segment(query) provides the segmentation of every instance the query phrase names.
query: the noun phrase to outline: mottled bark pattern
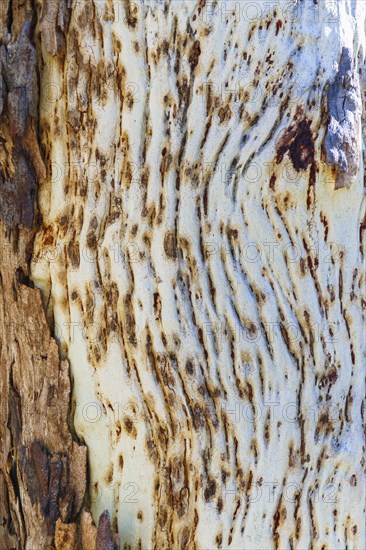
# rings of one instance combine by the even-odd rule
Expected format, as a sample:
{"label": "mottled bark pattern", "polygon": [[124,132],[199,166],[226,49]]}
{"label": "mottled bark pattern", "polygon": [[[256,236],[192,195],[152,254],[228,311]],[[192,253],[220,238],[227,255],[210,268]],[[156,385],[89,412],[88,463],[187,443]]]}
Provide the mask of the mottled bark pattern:
{"label": "mottled bark pattern", "polygon": [[[32,266],[33,280],[40,287],[64,356],[69,359],[74,379],[75,429],[88,446],[91,481],[90,493],[96,518],[107,508],[124,548],[256,548],[362,548],[364,543],[364,454],[362,422],[364,288],[361,132],[354,123],[350,180],[338,185],[336,159],[327,156],[337,85],[351,89],[340,75],[349,52],[352,88],[363,70],[365,3],[354,0],[335,2],[304,1],[256,3],[256,13],[244,11],[249,2],[208,3],[201,1],[140,1],[74,2],[63,57],[55,59],[52,48],[43,48],[41,127],[48,174],[40,189],[40,208],[45,223],[37,235]],[[350,160],[347,138],[339,137],[336,146]]]}

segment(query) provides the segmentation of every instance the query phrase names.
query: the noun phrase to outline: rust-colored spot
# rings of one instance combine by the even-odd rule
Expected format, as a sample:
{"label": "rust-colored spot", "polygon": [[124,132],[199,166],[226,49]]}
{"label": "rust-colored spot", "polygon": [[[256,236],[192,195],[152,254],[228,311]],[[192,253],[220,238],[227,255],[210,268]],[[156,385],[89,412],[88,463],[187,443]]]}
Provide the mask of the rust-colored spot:
{"label": "rust-colored spot", "polygon": [[272,191],[275,189],[276,176],[274,175],[272,175],[270,179],[269,186]]}
{"label": "rust-colored spot", "polygon": [[193,45],[189,56],[189,61],[191,68],[192,72],[193,72],[198,63],[199,57],[201,53],[200,44],[201,43],[197,40],[196,40]]}
{"label": "rust-colored spot", "polygon": [[131,419],[127,416],[124,419],[124,426],[126,430],[132,437],[136,438],[137,434],[136,429]]}
{"label": "rust-colored spot", "polygon": [[218,115],[220,120],[220,124],[221,124],[230,120],[232,113],[228,105],[225,105],[227,106],[221,108],[218,113]]}
{"label": "rust-colored spot", "polygon": [[278,34],[280,29],[282,28],[283,24],[281,20],[277,20],[276,25],[276,37]]}

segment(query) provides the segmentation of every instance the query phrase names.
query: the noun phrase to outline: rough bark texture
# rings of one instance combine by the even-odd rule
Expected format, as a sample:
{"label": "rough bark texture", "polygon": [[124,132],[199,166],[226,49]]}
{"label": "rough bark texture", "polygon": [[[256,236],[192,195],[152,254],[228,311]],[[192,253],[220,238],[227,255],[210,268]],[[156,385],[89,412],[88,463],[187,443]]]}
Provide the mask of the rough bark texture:
{"label": "rough bark texture", "polygon": [[35,233],[40,224],[35,199],[37,185],[45,179],[46,174],[38,142],[38,70],[33,28],[37,18],[31,2],[18,2],[4,1],[1,6],[0,47],[0,313],[0,442],[0,550],[54,548],[58,549],[97,548],[97,530],[86,511],[79,515],[84,499],[87,475],[87,449],[75,441],[70,432],[69,421],[71,386],[68,360],[60,361],[58,346],[48,327],[39,290],[29,280],[29,265]]}
{"label": "rough bark texture", "polygon": [[[17,50],[28,52],[27,79],[18,76],[2,49],[3,86],[7,93],[4,138],[11,155],[20,155],[32,177],[18,179],[30,191],[37,180],[40,221],[32,253],[31,276],[42,295],[48,323],[60,346],[62,363],[44,322],[38,291],[23,284],[28,275],[26,249],[32,241],[30,201],[18,185],[3,186],[2,219],[19,227],[28,240],[15,248],[13,230],[3,242],[2,277],[4,288],[3,326],[13,309],[18,333],[3,346],[5,395],[1,411],[6,424],[7,450],[0,464],[14,510],[7,509],[5,536],[12,538],[10,524],[21,532],[64,548],[77,544],[102,549],[117,547],[113,531],[118,531],[122,548],[361,549],[365,539],[365,471],[363,420],[364,286],[363,121],[365,3],[354,0],[268,2],[124,1],[49,1],[39,5],[31,26],[37,43],[40,86],[40,131],[45,171],[35,144],[23,136],[37,126],[33,54],[23,17],[14,38]],[[85,453],[68,434],[67,417],[69,395],[68,364],[73,376],[72,418],[79,439],[87,445],[90,477],[88,491],[94,519],[100,517],[98,533],[86,511],[78,516],[85,482]],[[37,413],[49,394],[54,396],[57,412],[51,407],[37,425],[25,418],[19,400]],[[42,328],[42,342],[25,339],[32,326]],[[36,506],[30,507],[35,477],[42,482]],[[22,495],[29,517],[21,513],[16,491]],[[17,106],[26,99],[26,113],[19,116]],[[24,356],[32,357],[32,369],[26,372]],[[12,166],[8,151],[5,166]]]}

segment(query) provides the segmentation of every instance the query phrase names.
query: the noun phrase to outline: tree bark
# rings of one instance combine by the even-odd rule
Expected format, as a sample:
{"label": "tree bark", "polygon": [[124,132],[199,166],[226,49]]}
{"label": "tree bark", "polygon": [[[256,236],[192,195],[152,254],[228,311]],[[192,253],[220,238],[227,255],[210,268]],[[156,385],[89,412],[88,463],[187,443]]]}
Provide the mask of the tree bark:
{"label": "tree bark", "polygon": [[0,546],[1,550],[51,548],[70,550],[77,548],[101,548],[98,539],[110,529],[109,517],[104,514],[98,531],[85,507],[82,512],[87,478],[87,458],[86,447],[79,444],[70,417],[71,385],[68,360],[60,360],[57,343],[50,333],[42,303],[41,294],[29,277],[29,267],[35,235],[42,223],[35,200],[36,188],[47,176],[39,144],[39,106],[38,93],[39,61],[34,43],[37,14],[32,3],[6,0],[1,6],[0,87],[1,144],[0,195],[0,364],[1,397],[0,416]]}
{"label": "tree bark", "polygon": [[2,42],[2,86],[0,223],[3,236],[0,251],[2,299],[0,311],[2,400],[1,411],[3,511],[0,528],[5,548],[114,548],[136,548],[361,549],[365,541],[364,420],[364,255],[366,219],[363,198],[365,4],[357,1],[222,2],[190,1],[155,2],[51,0],[27,5],[6,1]]}

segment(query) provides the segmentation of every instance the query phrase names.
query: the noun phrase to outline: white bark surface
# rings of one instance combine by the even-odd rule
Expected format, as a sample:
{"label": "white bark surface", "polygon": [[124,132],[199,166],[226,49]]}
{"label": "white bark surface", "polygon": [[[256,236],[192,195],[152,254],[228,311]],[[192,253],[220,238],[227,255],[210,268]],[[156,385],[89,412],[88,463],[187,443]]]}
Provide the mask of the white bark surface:
{"label": "white bark surface", "polygon": [[95,519],[107,508],[120,537],[122,548],[349,549],[360,550],[365,544],[365,498],[363,417],[364,359],[364,229],[361,94],[365,47],[365,3],[354,0],[269,2],[121,1],[75,1],[63,60],[44,49],[41,125],[48,175],[39,192],[43,226],[36,239],[32,269],[33,279],[40,289],[64,357],[71,361],[76,434],[87,444],[91,481],[90,495]]}

